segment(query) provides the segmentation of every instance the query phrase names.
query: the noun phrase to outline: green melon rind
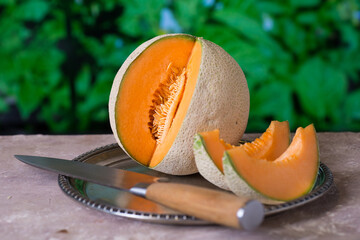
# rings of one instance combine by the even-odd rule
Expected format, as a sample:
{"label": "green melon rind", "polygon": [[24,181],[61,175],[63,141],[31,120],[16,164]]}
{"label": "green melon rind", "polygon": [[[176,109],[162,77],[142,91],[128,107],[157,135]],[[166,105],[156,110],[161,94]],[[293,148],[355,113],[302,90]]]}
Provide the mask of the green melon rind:
{"label": "green melon rind", "polygon": [[261,202],[265,204],[280,204],[285,202],[281,201],[267,197],[257,191],[250,186],[242,177],[237,171],[232,162],[230,155],[226,152],[225,151],[223,158],[223,164],[225,179],[225,181],[232,192],[236,194],[237,196],[241,196],[246,197],[252,199],[256,199]]}
{"label": "green melon rind", "polygon": [[230,190],[225,181],[225,177],[222,173],[214,163],[205,146],[205,145],[204,141],[200,134],[196,134],[194,138],[193,150],[195,158],[195,162],[198,170],[201,175],[207,180],[218,187],[226,190]]}

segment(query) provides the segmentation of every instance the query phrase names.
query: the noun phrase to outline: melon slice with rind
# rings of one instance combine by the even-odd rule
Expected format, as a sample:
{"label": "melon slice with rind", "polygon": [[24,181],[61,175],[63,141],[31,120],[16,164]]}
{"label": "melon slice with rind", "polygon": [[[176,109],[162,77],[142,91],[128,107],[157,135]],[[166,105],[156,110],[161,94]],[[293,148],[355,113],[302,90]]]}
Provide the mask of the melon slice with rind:
{"label": "melon slice with rind", "polygon": [[[226,190],[230,190],[226,183],[223,168],[222,158],[225,151],[236,147],[227,143],[220,138],[220,133],[218,129],[206,132],[202,132],[195,135],[193,148],[195,157],[195,161],[200,174],[211,183]],[[266,159],[270,161],[274,160],[282,154],[286,150],[290,143],[290,133],[288,121],[278,122],[280,121],[272,121],[266,131],[258,138],[252,142],[248,142],[236,148],[244,148],[245,151],[252,156]]]}
{"label": "melon slice with rind", "polygon": [[223,157],[223,163],[225,179],[230,189],[237,195],[257,199],[266,204],[275,204],[293,200],[303,196],[311,191],[316,182],[319,165],[319,156],[318,143],[315,129],[313,123],[305,128],[298,128],[290,145],[284,153],[276,159],[272,161],[252,157],[246,152],[244,148],[236,148],[226,151]]}
{"label": "melon slice with rind", "polygon": [[[196,134],[194,138],[194,143],[193,147],[196,165],[199,172],[202,176],[210,182],[218,187],[226,190],[230,190],[227,185],[225,181],[224,175],[222,171],[222,163],[221,166],[221,170],[215,163],[215,159],[221,159],[223,154],[225,150],[233,147],[232,145],[226,144],[223,140],[219,138],[219,131],[220,130],[216,129],[213,131]],[[217,153],[212,153],[210,150],[210,144],[217,149]],[[210,141],[206,141],[206,137],[211,137],[215,140]]]}

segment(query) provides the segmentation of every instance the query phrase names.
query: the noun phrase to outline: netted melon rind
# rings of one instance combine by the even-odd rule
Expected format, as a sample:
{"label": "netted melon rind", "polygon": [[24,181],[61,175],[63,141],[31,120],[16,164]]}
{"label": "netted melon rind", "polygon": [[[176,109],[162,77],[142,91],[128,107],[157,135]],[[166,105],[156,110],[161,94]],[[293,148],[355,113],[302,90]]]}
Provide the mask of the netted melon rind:
{"label": "netted melon rind", "polygon": [[209,155],[199,134],[197,134],[194,138],[194,144],[193,149],[195,158],[195,162],[200,174],[207,180],[218,187],[226,190],[230,190],[225,181],[225,177],[222,173],[217,167],[214,163]]}

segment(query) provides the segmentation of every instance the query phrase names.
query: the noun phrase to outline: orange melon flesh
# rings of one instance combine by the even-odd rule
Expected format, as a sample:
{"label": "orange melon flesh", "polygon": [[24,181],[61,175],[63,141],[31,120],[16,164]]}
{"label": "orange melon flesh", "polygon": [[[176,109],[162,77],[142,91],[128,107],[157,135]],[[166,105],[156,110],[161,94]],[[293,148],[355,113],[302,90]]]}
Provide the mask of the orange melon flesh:
{"label": "orange melon flesh", "polygon": [[164,140],[163,144],[157,146],[154,153],[149,166],[152,167],[156,166],[165,156],[172,145],[175,139],[183,121],[186,115],[188,106],[189,106],[196,86],[197,78],[199,74],[201,59],[201,43],[198,41],[196,41],[192,50],[192,52],[188,62],[186,72],[187,70],[187,81],[185,86],[186,92],[185,90],[180,103],[178,107],[177,113],[174,118],[170,129]]}
{"label": "orange melon flesh", "polygon": [[268,161],[264,159],[256,159],[252,157],[242,148],[229,149],[226,153],[232,164],[242,179],[255,191],[269,198],[282,201],[287,201],[295,199],[311,191],[316,181],[317,173],[319,165],[318,147],[316,133],[314,126],[312,124],[304,129],[298,128],[292,142],[286,151],[274,161]]}
{"label": "orange melon flesh", "polygon": [[[250,156],[255,158],[259,157],[270,161],[274,160],[282,154],[286,150],[289,145],[290,138],[289,125],[288,121],[281,122],[277,121],[272,121],[266,132],[263,133],[261,137],[256,139],[252,142],[248,142],[240,146],[238,146],[243,148]],[[215,130],[207,132],[200,133],[202,138],[205,143],[205,147],[212,160],[219,170],[223,173],[223,167],[222,158],[225,151],[235,147],[231,145],[224,142],[219,136],[219,130],[215,128]]]}
{"label": "orange melon flesh", "polygon": [[278,122],[280,121],[272,121],[266,131],[258,138],[251,142],[246,143],[242,146],[248,155],[254,158],[259,158],[267,160],[272,161],[279,157],[288,147],[290,143],[289,121]]}
{"label": "orange melon flesh", "polygon": [[[153,43],[140,54],[138,58],[134,60],[126,72],[121,83],[118,96],[115,107],[115,115],[117,132],[122,143],[128,154],[142,164],[151,167],[157,165],[164,157],[167,153],[176,137],[189,105],[195,88],[200,67],[201,55],[201,45],[194,37],[188,36],[178,36],[176,37],[165,37]],[[176,82],[175,89],[172,100],[166,109],[166,116],[162,118],[165,113],[157,114],[160,110],[156,107],[163,101],[163,96],[170,93],[161,93],[162,89],[161,86],[169,83],[171,79]],[[153,127],[155,121],[160,121],[159,128]],[[154,121],[154,116],[160,115]],[[154,134],[160,134],[159,138]]]}
{"label": "orange melon flesh", "polygon": [[220,136],[219,129],[216,129],[212,131],[204,132],[200,133],[200,135],[205,143],[206,150],[211,157],[212,160],[218,169],[223,173],[223,170],[222,157],[226,149],[227,150],[232,148],[235,147],[223,141],[223,139],[220,139]]}

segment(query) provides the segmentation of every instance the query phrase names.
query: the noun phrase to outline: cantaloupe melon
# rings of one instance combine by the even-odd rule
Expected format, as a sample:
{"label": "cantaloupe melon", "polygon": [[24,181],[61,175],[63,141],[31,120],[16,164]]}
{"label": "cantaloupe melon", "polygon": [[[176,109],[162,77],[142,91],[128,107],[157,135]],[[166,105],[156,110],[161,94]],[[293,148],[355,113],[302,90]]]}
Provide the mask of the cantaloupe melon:
{"label": "cantaloupe melon", "polygon": [[244,148],[235,148],[225,151],[223,162],[225,179],[231,191],[240,196],[244,196],[257,199],[264,203],[273,204],[296,199],[310,192],[316,181],[319,164],[319,153],[315,127],[311,124],[305,128],[298,128],[290,145],[279,157],[272,161],[251,156]]}
{"label": "cantaloupe melon", "polygon": [[207,131],[218,128],[227,142],[234,144],[239,141],[246,127],[249,113],[249,91],[245,77],[240,67],[232,57],[219,46],[204,39],[184,34],[170,34],[156,37],[144,43],[134,50],[118,71],[113,82],[109,102],[109,117],[112,130],[118,143],[129,156],[141,164],[148,167],[168,174],[181,175],[191,174],[197,172],[192,151],[193,136],[198,132]]}
{"label": "cantaloupe melon", "polygon": [[[218,129],[215,130],[196,134],[194,141],[193,150],[194,148],[195,161],[200,174],[210,182],[219,187],[228,190],[230,190],[226,183],[223,168],[222,158],[225,151],[234,148],[235,146],[229,144],[220,138],[220,134]],[[258,138],[251,142],[247,142],[244,144],[237,147],[242,148],[252,157],[266,159],[270,161],[274,160],[282,154],[286,150],[290,143],[290,133],[288,121],[281,122],[277,121],[272,121],[266,131]]]}

